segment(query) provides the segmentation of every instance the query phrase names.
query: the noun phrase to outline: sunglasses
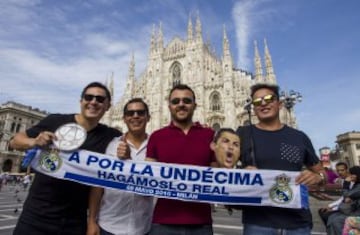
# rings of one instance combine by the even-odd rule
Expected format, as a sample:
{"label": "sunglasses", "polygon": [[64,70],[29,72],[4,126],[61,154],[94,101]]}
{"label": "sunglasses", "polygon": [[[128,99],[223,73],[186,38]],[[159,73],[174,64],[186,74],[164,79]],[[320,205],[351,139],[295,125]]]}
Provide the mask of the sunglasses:
{"label": "sunglasses", "polygon": [[130,117],[135,115],[136,114],[139,116],[143,117],[144,116],[147,114],[146,110],[126,110],[124,113],[124,115]]}
{"label": "sunglasses", "polygon": [[180,103],[182,100],[182,103],[187,104],[191,104],[193,103],[193,99],[189,97],[186,97],[182,98],[174,98],[170,100],[170,102],[172,105],[176,105]]}
{"label": "sunglasses", "polygon": [[256,107],[261,105],[264,100],[265,104],[268,104],[272,102],[276,99],[276,95],[272,94],[270,94],[268,95],[254,99],[252,102],[252,104]]}
{"label": "sunglasses", "polygon": [[97,95],[85,94],[83,97],[84,100],[88,102],[92,101],[95,97],[96,102],[101,103],[103,103],[105,101],[106,97],[104,96]]}

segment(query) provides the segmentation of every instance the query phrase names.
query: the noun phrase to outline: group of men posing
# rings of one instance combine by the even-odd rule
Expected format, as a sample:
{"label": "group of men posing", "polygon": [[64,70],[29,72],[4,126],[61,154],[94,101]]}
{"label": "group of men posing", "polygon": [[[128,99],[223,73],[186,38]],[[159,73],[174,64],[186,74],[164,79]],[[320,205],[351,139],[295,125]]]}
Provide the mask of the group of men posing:
{"label": "group of men posing", "polygon": [[[123,110],[123,119],[128,128],[127,132],[123,134],[119,131],[98,122],[111,105],[111,94],[102,83],[92,82],[83,89],[80,100],[80,114],[51,114],[37,124],[24,132],[16,133],[10,144],[13,149],[23,150],[35,147],[45,148],[56,138],[54,131],[62,125],[70,122],[80,124],[87,132],[87,137],[80,149],[103,153],[126,160],[137,161],[142,160],[201,166],[225,167],[230,168],[234,166],[241,149],[241,161],[243,169],[267,169],[293,171],[298,171],[297,184],[311,185],[323,183],[325,173],[309,139],[304,133],[282,124],[279,118],[279,112],[283,104],[279,99],[279,87],[267,84],[258,84],[251,87],[251,95],[254,111],[259,121],[257,124],[241,128],[236,132],[230,129],[221,129],[214,138],[214,131],[193,120],[193,115],[196,108],[196,99],[194,91],[187,85],[181,84],[173,87],[169,94],[168,105],[172,120],[169,125],[154,132],[150,136],[146,132],[146,125],[150,118],[149,108],[141,98],[134,98],[127,102]],[[211,208],[209,204],[143,196],[116,190],[85,186],[74,182],[53,178],[37,172],[13,235],[47,235],[51,234],[62,235],[142,235],[146,234],[153,235],[213,235]],[[298,235],[311,234],[312,224],[310,209],[290,209],[284,208],[247,206],[242,208],[244,229],[243,234],[279,234]],[[214,152],[220,153],[217,160]]]}

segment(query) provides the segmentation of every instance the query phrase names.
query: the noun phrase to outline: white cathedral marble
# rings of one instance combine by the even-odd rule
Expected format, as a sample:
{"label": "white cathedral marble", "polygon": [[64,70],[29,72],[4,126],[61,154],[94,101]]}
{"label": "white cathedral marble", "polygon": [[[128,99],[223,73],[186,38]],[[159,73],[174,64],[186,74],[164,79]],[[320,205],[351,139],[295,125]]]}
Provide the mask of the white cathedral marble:
{"label": "white cathedral marble", "polygon": [[[223,48],[222,57],[218,58],[212,51],[208,44],[203,41],[201,21],[198,15],[194,28],[190,17],[188,23],[186,40],[175,36],[165,47],[161,25],[157,31],[153,30],[151,37],[149,54],[147,66],[138,78],[135,77],[135,63],[133,55],[130,65],[125,89],[121,98],[105,115],[102,122],[126,132],[126,126],[122,120],[123,105],[130,99],[136,97],[143,98],[149,106],[151,119],[147,127],[149,133],[166,125],[170,122],[170,116],[167,99],[169,92],[174,84],[183,83],[191,87],[195,91],[197,106],[193,120],[216,129],[220,127],[229,127],[234,128],[248,123],[249,117],[247,112],[244,108],[250,93],[249,87],[254,83],[263,82],[277,84],[269,50],[265,39],[264,42],[264,56],[265,74],[263,75],[262,63],[256,42],[254,43],[255,51],[254,60],[255,74],[236,67],[233,62],[230,47],[225,28],[223,32]],[[293,111],[282,110],[281,119],[290,126],[296,126],[296,121]],[[111,79],[107,85],[113,94],[113,80]],[[256,118],[252,116],[252,122],[256,122]]]}

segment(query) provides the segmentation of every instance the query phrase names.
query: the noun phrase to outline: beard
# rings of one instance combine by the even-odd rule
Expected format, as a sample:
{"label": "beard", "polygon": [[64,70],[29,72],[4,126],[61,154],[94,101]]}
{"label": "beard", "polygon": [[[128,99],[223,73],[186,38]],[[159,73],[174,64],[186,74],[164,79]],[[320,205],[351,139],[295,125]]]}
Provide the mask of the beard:
{"label": "beard", "polygon": [[[192,121],[193,112],[194,111],[190,110],[184,106],[181,106],[171,112],[171,116],[173,121],[180,123],[188,123]],[[188,113],[185,115],[178,115],[178,111],[179,113],[180,111],[184,111]]]}

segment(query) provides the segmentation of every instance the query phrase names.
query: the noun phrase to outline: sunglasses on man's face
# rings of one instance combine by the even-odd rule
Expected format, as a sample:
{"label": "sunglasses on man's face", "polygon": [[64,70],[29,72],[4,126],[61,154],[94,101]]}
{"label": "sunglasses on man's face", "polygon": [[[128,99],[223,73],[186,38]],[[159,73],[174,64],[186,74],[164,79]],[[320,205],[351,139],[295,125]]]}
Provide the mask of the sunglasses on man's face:
{"label": "sunglasses on man's face", "polygon": [[262,103],[264,100],[265,104],[268,104],[272,102],[276,99],[276,95],[272,94],[270,94],[268,95],[254,99],[253,101],[252,99],[252,104],[256,107],[262,105]]}
{"label": "sunglasses on man's face", "polygon": [[88,102],[92,101],[95,97],[96,102],[101,103],[103,103],[105,101],[106,97],[104,96],[97,95],[85,94],[83,97],[84,100]]}
{"label": "sunglasses on man's face", "polygon": [[146,110],[126,110],[124,114],[126,116],[131,117],[135,115],[136,113],[137,115],[142,117],[146,115],[147,111],[146,113]]}
{"label": "sunglasses on man's face", "polygon": [[186,97],[182,98],[174,98],[170,100],[170,102],[172,105],[176,105],[180,103],[182,100],[182,103],[187,104],[191,104],[193,103],[193,99],[189,97]]}

